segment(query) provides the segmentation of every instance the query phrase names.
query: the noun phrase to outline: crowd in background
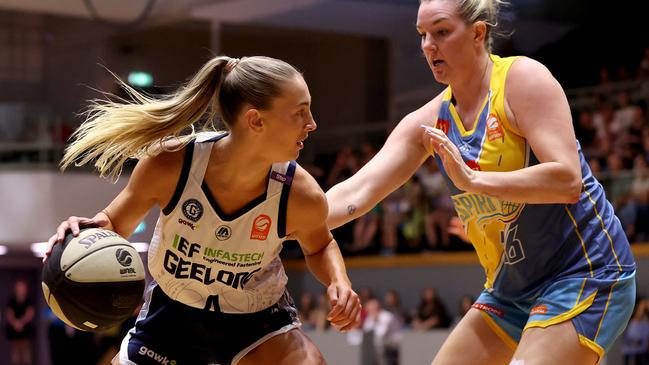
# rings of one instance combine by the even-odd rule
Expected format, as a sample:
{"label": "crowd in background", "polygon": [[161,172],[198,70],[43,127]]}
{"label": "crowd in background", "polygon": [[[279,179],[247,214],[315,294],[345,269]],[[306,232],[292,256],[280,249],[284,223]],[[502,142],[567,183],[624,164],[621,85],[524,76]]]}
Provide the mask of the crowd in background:
{"label": "crowd in background", "polygon": [[[595,175],[604,186],[608,198],[613,204],[631,243],[649,241],[649,121],[647,113],[649,98],[649,46],[637,67],[632,72],[623,67],[617,68],[615,78],[607,68],[601,68],[599,84],[571,97],[575,132],[585,157]],[[428,159],[411,179],[364,216],[333,232],[345,255],[371,254],[392,255],[396,253],[414,253],[430,251],[446,251],[471,250],[471,246],[449,234],[449,223],[455,212],[449,193],[434,159]],[[346,145],[334,155],[321,155],[307,168],[316,178],[325,191],[337,183],[351,176],[373,157],[379,147],[366,143],[356,146]]]}
{"label": "crowd in background", "polygon": [[[604,67],[600,74],[600,83],[585,94],[571,95],[571,102],[586,106],[572,107],[576,136],[591,169],[602,183],[631,242],[649,241],[649,51],[649,46],[635,70],[617,69],[615,77]],[[375,254],[388,256],[400,253],[469,250],[471,246],[449,234],[449,223],[455,215],[453,205],[439,169],[433,159],[429,159],[409,181],[362,217],[333,231],[345,256]],[[426,331],[438,328],[450,328],[468,311],[475,299],[469,296],[464,297],[456,310],[450,311],[433,287],[423,289],[417,308],[403,308],[397,290],[388,291],[379,296],[366,287],[359,290],[363,306],[361,331],[373,334],[376,347],[380,352],[381,364],[397,364],[400,336],[403,330]],[[111,331],[97,335],[74,330],[49,312],[41,315],[48,321],[48,333],[53,364],[71,364],[83,356],[91,362],[103,363],[117,351],[119,342],[133,322],[129,321]],[[5,337],[10,344],[12,364],[30,364],[31,360],[35,310],[27,290],[25,283],[18,280],[10,303],[0,303]],[[320,155],[307,167],[325,190],[352,175],[374,156],[379,146],[364,143],[357,146],[347,145],[333,155]],[[632,319],[623,337],[623,352],[626,364],[649,364],[649,300],[639,299]],[[298,303],[300,318],[305,330],[327,331],[329,324],[325,317],[329,311],[327,297],[323,294],[303,293]],[[63,142],[73,130],[64,124],[51,131],[55,143]],[[25,155],[19,152],[9,153],[0,153],[0,162],[12,160]],[[595,101],[579,104],[579,98]],[[75,353],[57,350],[75,348]],[[17,134],[5,133],[12,138]]]}

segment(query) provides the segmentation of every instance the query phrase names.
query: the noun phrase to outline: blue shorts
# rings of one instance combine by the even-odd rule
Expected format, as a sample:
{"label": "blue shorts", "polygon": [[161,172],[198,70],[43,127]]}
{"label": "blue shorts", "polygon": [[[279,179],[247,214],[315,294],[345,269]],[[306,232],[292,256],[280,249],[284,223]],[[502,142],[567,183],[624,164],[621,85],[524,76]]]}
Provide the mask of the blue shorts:
{"label": "blue shorts", "polygon": [[624,273],[612,272],[599,274],[594,277],[560,279],[548,286],[539,296],[527,301],[511,301],[498,298],[496,294],[484,290],[472,307],[479,310],[492,330],[510,347],[515,350],[524,330],[531,327],[544,327],[571,320],[579,337],[580,343],[596,352],[601,360],[604,354],[623,331],[633,312],[636,294],[635,271]]}
{"label": "blue shorts", "polygon": [[210,364],[227,365],[234,365],[250,351],[272,337],[299,327],[297,312],[287,291],[276,304],[259,312],[246,314],[233,314],[209,312],[182,304],[169,298],[160,287],[154,284],[146,292],[147,299],[133,328],[125,337],[120,348],[119,363],[123,365],[206,365]]}

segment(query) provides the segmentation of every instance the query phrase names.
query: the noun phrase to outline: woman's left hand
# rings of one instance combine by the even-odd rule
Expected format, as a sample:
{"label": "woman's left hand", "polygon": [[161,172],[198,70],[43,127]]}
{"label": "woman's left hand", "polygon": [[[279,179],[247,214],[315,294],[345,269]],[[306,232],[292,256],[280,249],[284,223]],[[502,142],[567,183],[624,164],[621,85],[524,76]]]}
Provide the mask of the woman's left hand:
{"label": "woman's left hand", "polygon": [[344,283],[331,283],[327,289],[327,294],[331,307],[331,311],[327,314],[327,318],[331,323],[333,327],[342,332],[348,331],[359,326],[361,309],[360,299],[348,284]]}
{"label": "woman's left hand", "polygon": [[471,169],[464,161],[457,146],[454,145],[443,131],[437,128],[422,125],[424,132],[424,146],[431,155],[436,154],[440,157],[447,175],[458,189],[465,191],[471,191],[474,182],[477,176],[477,171]]}

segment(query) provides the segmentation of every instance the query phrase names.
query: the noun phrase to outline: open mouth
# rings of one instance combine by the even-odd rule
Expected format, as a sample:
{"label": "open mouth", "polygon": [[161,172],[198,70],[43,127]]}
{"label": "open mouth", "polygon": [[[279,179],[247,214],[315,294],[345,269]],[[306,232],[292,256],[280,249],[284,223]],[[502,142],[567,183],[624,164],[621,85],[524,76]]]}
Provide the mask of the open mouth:
{"label": "open mouth", "polygon": [[432,67],[437,67],[443,64],[445,62],[442,60],[433,60],[432,65],[434,66]]}
{"label": "open mouth", "polygon": [[305,138],[304,138],[301,140],[297,142],[297,144],[299,148],[303,148],[304,147],[304,143],[307,138],[306,136]]}

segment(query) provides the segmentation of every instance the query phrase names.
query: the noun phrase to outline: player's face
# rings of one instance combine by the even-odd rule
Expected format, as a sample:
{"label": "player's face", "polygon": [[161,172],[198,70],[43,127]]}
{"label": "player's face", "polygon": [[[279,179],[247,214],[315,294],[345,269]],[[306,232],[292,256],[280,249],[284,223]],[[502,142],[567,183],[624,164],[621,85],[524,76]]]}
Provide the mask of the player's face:
{"label": "player's face", "polygon": [[432,71],[436,80],[441,83],[448,84],[463,70],[467,70],[475,57],[472,26],[466,24],[462,18],[458,15],[455,1],[449,0],[432,0],[421,4],[418,12],[416,28],[421,38],[421,48]]}
{"label": "player's face", "polygon": [[278,155],[276,160],[281,161],[296,159],[301,151],[304,147],[304,142],[310,132],[314,131],[317,127],[310,110],[311,102],[311,98],[308,87],[302,77],[298,76],[284,85],[282,94],[273,101],[271,109],[263,112],[264,119],[268,121],[268,129],[269,143],[273,145],[271,149],[276,151]]}

